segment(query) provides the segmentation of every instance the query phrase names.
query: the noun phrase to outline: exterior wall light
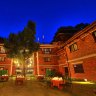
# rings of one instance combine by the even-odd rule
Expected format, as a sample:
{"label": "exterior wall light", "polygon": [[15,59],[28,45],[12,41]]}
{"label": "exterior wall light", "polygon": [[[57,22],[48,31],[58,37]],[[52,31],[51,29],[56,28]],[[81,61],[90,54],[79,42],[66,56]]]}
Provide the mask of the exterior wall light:
{"label": "exterior wall light", "polygon": [[83,80],[86,82],[89,80],[85,79]]}

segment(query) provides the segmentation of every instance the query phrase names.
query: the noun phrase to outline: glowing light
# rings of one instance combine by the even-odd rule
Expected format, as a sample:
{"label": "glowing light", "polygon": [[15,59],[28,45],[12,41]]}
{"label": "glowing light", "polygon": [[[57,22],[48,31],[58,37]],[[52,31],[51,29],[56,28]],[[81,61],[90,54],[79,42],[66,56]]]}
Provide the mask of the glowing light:
{"label": "glowing light", "polygon": [[20,65],[21,64],[16,65],[19,67]]}
{"label": "glowing light", "polygon": [[89,80],[85,79],[83,80],[87,82]]}
{"label": "glowing light", "polygon": [[62,77],[53,77],[52,80],[59,80],[57,81],[61,80],[59,81],[63,80]]}
{"label": "glowing light", "polygon": [[72,83],[81,84],[94,84],[96,83],[85,81],[87,82],[82,81],[82,82],[77,81],[73,81]]}
{"label": "glowing light", "polygon": [[18,60],[14,60],[14,63],[18,64],[19,63]]}
{"label": "glowing light", "polygon": [[28,67],[31,67],[31,64],[29,64]]}

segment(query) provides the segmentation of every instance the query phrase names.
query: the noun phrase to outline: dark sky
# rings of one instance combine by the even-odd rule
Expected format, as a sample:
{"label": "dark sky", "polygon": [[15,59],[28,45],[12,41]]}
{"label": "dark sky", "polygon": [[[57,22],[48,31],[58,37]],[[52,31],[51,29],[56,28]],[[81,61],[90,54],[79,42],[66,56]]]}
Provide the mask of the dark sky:
{"label": "dark sky", "polygon": [[59,28],[61,26],[65,26],[70,25],[74,26],[77,24],[82,22],[87,23],[91,23],[96,20],[96,0],[0,0],[0,36],[7,37],[10,32],[15,32],[15,33],[21,30],[23,30],[24,26],[26,26],[28,20],[32,20],[32,21],[36,22],[36,38],[40,37],[40,41],[42,41],[42,36],[44,33],[45,37],[45,42],[50,42],[52,39],[58,27]]}

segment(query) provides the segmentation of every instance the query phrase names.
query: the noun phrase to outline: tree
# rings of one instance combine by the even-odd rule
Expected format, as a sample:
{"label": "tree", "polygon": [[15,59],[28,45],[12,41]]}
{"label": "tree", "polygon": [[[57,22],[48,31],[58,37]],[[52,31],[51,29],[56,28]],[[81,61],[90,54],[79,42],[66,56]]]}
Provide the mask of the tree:
{"label": "tree", "polygon": [[35,32],[36,34],[35,29],[35,24],[31,21],[29,21],[27,25],[22,32],[18,32],[18,34],[10,33],[9,37],[4,40],[4,46],[7,53],[7,56],[10,58],[14,58],[12,59],[16,58],[14,59],[18,60],[19,64],[22,64],[23,66],[23,73],[25,76],[25,68],[26,60],[32,56],[32,53],[37,51],[39,48],[39,43],[36,43],[35,40]]}
{"label": "tree", "polygon": [[0,37],[0,43],[3,43],[4,42],[4,38],[2,37]]}
{"label": "tree", "polygon": [[58,28],[56,33],[55,34],[53,39],[52,42],[56,42],[61,41],[65,42],[70,38],[77,32],[83,29],[90,24],[87,23],[83,24],[85,23],[81,23],[79,24],[78,24],[74,27],[70,26],[66,26],[65,28],[65,26]]}
{"label": "tree", "polygon": [[79,31],[83,29],[89,25],[88,23],[82,23],[78,24],[74,27],[79,30]]}
{"label": "tree", "polygon": [[57,29],[57,32],[56,32],[52,42],[56,42],[61,41],[65,42],[66,41],[72,36],[73,36],[74,33],[78,31],[77,29],[71,26],[66,26],[68,27],[61,27]]}

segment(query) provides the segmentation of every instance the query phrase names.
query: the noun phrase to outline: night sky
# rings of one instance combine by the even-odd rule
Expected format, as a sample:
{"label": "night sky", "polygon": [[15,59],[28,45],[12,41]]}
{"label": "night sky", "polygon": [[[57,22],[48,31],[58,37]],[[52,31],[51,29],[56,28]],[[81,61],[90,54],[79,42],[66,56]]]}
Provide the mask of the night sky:
{"label": "night sky", "polygon": [[51,41],[55,33],[60,26],[66,26],[70,25],[74,26],[79,23],[83,22],[84,23],[91,23],[96,20],[96,0],[0,0],[0,36],[7,37],[8,37],[9,33],[11,32],[15,32],[15,33],[19,31],[23,30],[24,26],[27,24],[28,20],[31,20],[35,22],[36,24],[36,38],[40,37],[40,41],[42,41],[42,35],[45,35],[45,42],[47,42],[47,43]]}

